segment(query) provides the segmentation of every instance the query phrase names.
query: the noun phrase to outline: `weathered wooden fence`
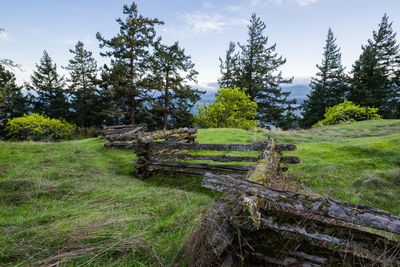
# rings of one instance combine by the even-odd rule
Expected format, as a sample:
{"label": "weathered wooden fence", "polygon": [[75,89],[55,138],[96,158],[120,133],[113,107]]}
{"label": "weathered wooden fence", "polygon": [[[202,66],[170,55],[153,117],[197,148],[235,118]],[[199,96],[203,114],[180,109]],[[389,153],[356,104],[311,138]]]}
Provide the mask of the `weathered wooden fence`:
{"label": "weathered wooden fence", "polygon": [[141,125],[120,125],[118,126],[110,126],[105,128],[103,132],[104,137],[109,141],[103,146],[108,147],[117,147],[130,149],[134,149],[137,144],[139,139],[144,142],[148,142],[159,138],[167,141],[171,141],[181,143],[188,143],[192,142],[196,137],[191,135],[197,132],[193,129],[183,128],[170,130],[166,130],[151,132],[147,132],[145,127]]}
{"label": "weathered wooden fence", "polygon": [[120,125],[116,126],[109,126],[104,128],[103,133],[104,137],[109,141],[103,146],[108,147],[113,147],[132,148],[136,144],[138,136],[142,134],[145,130],[145,127],[141,125]]}
{"label": "weathered wooden fence", "polygon": [[[204,144],[194,143],[194,138],[189,142],[184,143],[180,142],[167,140],[164,136],[158,135],[157,138],[149,136],[144,138],[140,138],[135,148],[135,151],[138,158],[135,171],[137,176],[144,178],[149,176],[154,172],[171,173],[185,175],[203,175],[208,172],[215,174],[228,174],[234,177],[243,179],[250,172],[254,170],[254,162],[261,160],[267,155],[269,148],[266,143],[254,144]],[[202,151],[224,151],[229,153],[234,151],[245,152],[255,151],[260,152],[259,156],[245,156],[213,155],[198,154]],[[295,150],[297,146],[277,144],[274,148],[277,152]],[[298,157],[279,157],[277,168],[281,162],[288,163],[299,163]],[[250,165],[226,164],[220,164],[228,162],[248,162]],[[211,161],[217,163],[193,163],[193,161]],[[155,139],[160,139],[162,138],[167,141],[155,141]]]}
{"label": "weathered wooden fence", "polygon": [[280,191],[269,188],[261,184],[278,175],[280,170],[276,168],[280,155],[273,150],[274,144],[271,139],[265,151],[267,155],[263,158],[266,162],[264,180],[257,183],[241,179],[237,179],[228,175],[218,175],[211,173],[205,173],[203,180],[203,186],[207,188],[232,195],[228,200],[217,201],[198,231],[201,235],[194,239],[191,249],[204,258],[204,253],[198,253],[206,250],[209,256],[206,262],[198,257],[198,264],[204,266],[271,266],[400,266],[400,245],[398,239],[400,232],[400,217],[378,209],[344,202],[325,197],[319,197],[285,191]]}

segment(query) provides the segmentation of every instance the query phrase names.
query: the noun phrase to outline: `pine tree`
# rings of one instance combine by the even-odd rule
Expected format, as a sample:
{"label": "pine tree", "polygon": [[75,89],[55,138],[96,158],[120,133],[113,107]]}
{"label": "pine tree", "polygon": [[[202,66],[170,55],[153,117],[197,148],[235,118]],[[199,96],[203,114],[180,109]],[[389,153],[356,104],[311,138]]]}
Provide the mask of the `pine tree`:
{"label": "pine tree", "polygon": [[31,77],[31,84],[27,84],[28,90],[35,92],[29,94],[29,96],[33,105],[33,111],[37,113],[42,113],[51,118],[63,118],[69,120],[71,119],[70,108],[67,98],[67,93],[65,89],[66,85],[63,76],[60,76],[57,72],[57,66],[53,62],[48,53],[45,50],[39,64],[36,64],[36,69]]}
{"label": "pine tree", "polygon": [[3,130],[8,119],[12,119],[14,117],[19,117],[28,112],[28,102],[26,98],[22,93],[22,88],[16,84],[16,80],[15,76],[12,72],[7,70],[4,66],[0,64],[0,92],[2,92],[0,99],[0,138],[5,136]]}
{"label": "pine tree", "polygon": [[102,122],[102,114],[101,116],[102,107],[98,89],[97,86],[98,82],[97,77],[97,73],[98,69],[96,60],[92,57],[92,52],[85,50],[83,43],[79,41],[76,45],[74,50],[68,50],[74,55],[73,59],[69,60],[69,65],[65,69],[69,70],[70,74],[68,81],[70,83],[69,88],[71,95],[71,106],[74,111],[73,118],[74,116],[74,123],[81,127],[101,126]]}
{"label": "pine tree", "polygon": [[379,113],[385,118],[395,118],[399,116],[398,111],[400,90],[396,83],[396,71],[399,67],[399,46],[396,40],[396,34],[392,29],[392,23],[388,23],[388,17],[385,13],[383,17],[378,30],[373,32],[373,38],[368,40],[368,43],[362,47],[362,53],[359,58],[354,64],[352,70],[351,86],[348,92],[348,100],[363,106],[369,106],[379,108]]}
{"label": "pine tree", "polygon": [[195,82],[198,72],[194,69],[194,65],[191,60],[191,57],[186,55],[184,49],[180,49],[178,42],[170,46],[165,45],[161,43],[161,38],[154,45],[155,50],[151,60],[152,64],[151,73],[148,79],[161,94],[152,104],[153,109],[152,112],[156,117],[162,114],[163,120],[162,129],[173,128],[178,128],[184,126],[191,126],[193,122],[193,116],[190,112],[194,105],[200,98],[200,94],[205,93],[191,87],[187,82]]}
{"label": "pine tree", "polygon": [[238,44],[240,50],[238,54],[234,54],[234,46],[230,44],[225,61],[221,63],[221,72],[223,76],[220,80],[221,85],[232,86],[237,86],[240,88],[246,88],[251,100],[257,102],[258,106],[258,110],[260,124],[266,126],[286,127],[288,124],[286,120],[286,106],[295,104],[295,101],[288,101],[287,99],[291,92],[282,92],[281,84],[288,84],[292,82],[292,78],[286,79],[282,77],[282,73],[277,70],[286,63],[286,59],[276,53],[276,44],[268,46],[268,37],[264,36],[265,24],[260,18],[253,14],[250,20],[250,24],[248,27],[248,39],[245,45]]}
{"label": "pine tree", "polygon": [[218,79],[219,87],[234,88],[238,83],[238,79],[240,75],[239,62],[239,54],[235,51],[236,47],[235,43],[234,42],[230,42],[228,50],[226,51],[226,55],[224,61],[221,57],[219,58],[220,64],[220,69],[222,77]]}
{"label": "pine tree", "polygon": [[138,122],[138,117],[136,113],[140,111],[142,101],[149,100],[141,83],[144,75],[149,67],[147,63],[149,59],[149,47],[152,43],[155,36],[154,26],[163,23],[157,19],[151,19],[138,14],[137,6],[134,2],[129,6],[124,4],[123,12],[126,16],[125,20],[120,18],[116,20],[120,26],[120,31],[117,36],[109,40],[104,39],[99,32],[96,37],[100,42],[100,48],[109,48],[110,50],[100,55],[111,58],[111,67],[108,67],[108,70],[112,70],[116,64],[120,74],[108,77],[119,80],[110,80],[110,86],[118,84],[124,84],[124,88],[119,87],[120,94],[123,89],[124,99],[127,101],[123,104],[129,108],[128,113],[129,123],[134,124]]}
{"label": "pine tree", "polygon": [[317,77],[312,78],[310,86],[311,90],[307,100],[301,105],[303,117],[301,123],[303,127],[310,127],[320,120],[324,118],[326,108],[336,105],[344,101],[344,93],[346,89],[346,78],[344,73],[344,69],[341,63],[341,54],[340,49],[336,44],[336,39],[334,36],[333,31],[329,28],[323,55],[323,59],[320,65],[316,65],[318,71],[316,75]]}

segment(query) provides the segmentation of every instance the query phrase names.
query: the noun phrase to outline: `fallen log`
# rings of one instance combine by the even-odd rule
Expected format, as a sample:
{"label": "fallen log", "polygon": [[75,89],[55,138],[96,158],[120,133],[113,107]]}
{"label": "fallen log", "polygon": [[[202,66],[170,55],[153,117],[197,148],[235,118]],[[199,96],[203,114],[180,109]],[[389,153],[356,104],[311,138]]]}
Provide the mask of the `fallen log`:
{"label": "fallen log", "polygon": [[[234,177],[238,179],[243,179],[247,176],[247,171],[242,171],[222,169],[215,169],[211,170],[204,168],[205,169],[197,168],[180,167],[161,165],[157,165],[150,164],[146,165],[146,172],[151,173],[155,171],[159,171],[164,173],[168,173],[186,176],[188,175],[203,176],[208,172],[211,172],[215,174],[222,175],[228,175],[232,177]],[[146,175],[149,176],[150,174]]]}
{"label": "fallen log", "polygon": [[[321,220],[304,212],[300,214],[292,209],[274,209],[274,203],[271,205],[263,203],[263,199],[255,196],[243,196],[238,199],[235,210],[233,223],[238,227],[252,231],[256,231],[264,229],[270,229],[276,231],[277,233],[295,236],[301,236],[316,246],[323,247],[333,251],[345,253],[351,253],[357,257],[370,260],[384,261],[388,259],[392,261],[400,259],[398,252],[398,243],[387,239],[382,236],[352,227],[352,224],[345,225],[335,223],[336,220]],[[256,206],[257,214],[250,208]],[[257,218],[253,218],[256,214]]]}
{"label": "fallen log", "polygon": [[279,191],[271,189],[260,184],[244,180],[235,179],[231,177],[227,176],[216,175],[211,173],[206,173],[203,179],[202,186],[216,191],[240,195],[244,194],[251,195],[256,195],[283,207],[290,208],[344,221],[363,226],[400,234],[400,217],[379,209],[348,203],[326,197],[316,197],[284,191]]}
{"label": "fallen log", "polygon": [[177,154],[173,156],[175,157],[173,158],[184,160],[206,160],[218,162],[257,162],[259,159],[259,157],[239,156],[216,155],[199,155],[181,154]]}
{"label": "fallen log", "polygon": [[[254,144],[202,144],[196,143],[190,144],[170,142],[156,141],[152,141],[150,145],[152,149],[172,149],[193,150],[197,150],[220,151],[264,151],[267,144],[266,143]],[[287,145],[279,144],[275,146],[277,151],[292,151],[296,150],[296,145]]]}
{"label": "fallen log", "polygon": [[197,163],[178,162],[164,161],[152,161],[150,165],[165,166],[189,168],[203,169],[210,170],[220,170],[239,171],[246,172],[250,171],[254,169],[254,166],[229,165],[219,164]]}
{"label": "fallen log", "polygon": [[300,159],[296,156],[282,156],[281,159],[280,163],[291,164],[298,164],[300,163]]}

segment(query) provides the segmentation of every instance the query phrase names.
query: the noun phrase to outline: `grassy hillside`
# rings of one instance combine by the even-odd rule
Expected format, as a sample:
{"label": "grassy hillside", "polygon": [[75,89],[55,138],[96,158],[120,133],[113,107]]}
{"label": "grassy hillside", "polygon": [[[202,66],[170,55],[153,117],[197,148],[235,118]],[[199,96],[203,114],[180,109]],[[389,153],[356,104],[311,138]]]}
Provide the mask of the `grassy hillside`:
{"label": "grassy hillside", "polygon": [[[48,264],[67,261],[77,265],[131,264],[135,266],[164,265],[181,261],[182,243],[187,235],[214,201],[216,193],[200,188],[200,177],[153,177],[144,181],[136,179],[132,174],[136,158],[132,151],[103,148],[104,139],[90,139],[58,143],[10,143],[0,142],[0,265],[11,265]],[[302,158],[302,164],[289,167],[289,174],[302,183],[307,191],[329,195],[344,200],[379,207],[400,214],[400,121],[374,121],[313,129],[307,131],[270,133],[281,143],[294,143],[298,145],[298,151],[291,153]],[[268,133],[262,130],[253,132],[231,129],[208,129],[198,131],[198,141],[202,143],[249,143],[265,139]]]}

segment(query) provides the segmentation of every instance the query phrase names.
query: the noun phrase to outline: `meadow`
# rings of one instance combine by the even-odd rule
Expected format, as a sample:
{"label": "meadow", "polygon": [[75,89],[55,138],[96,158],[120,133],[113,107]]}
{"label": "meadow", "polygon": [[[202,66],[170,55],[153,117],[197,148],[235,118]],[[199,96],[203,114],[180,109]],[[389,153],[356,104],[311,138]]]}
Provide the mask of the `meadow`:
{"label": "meadow", "polygon": [[[184,252],[185,238],[196,227],[215,199],[224,196],[201,187],[201,177],[170,176],[155,175],[147,180],[140,180],[134,177],[135,156],[132,150],[103,148],[105,141],[102,137],[82,140],[53,143],[42,143],[24,142],[18,143],[0,142],[0,265],[24,266],[29,265],[49,265],[61,263],[80,266],[128,265],[133,266],[162,266],[179,265],[185,263]],[[269,131],[262,129],[251,131],[235,129],[199,129],[197,141],[201,143],[251,143],[266,140],[269,135],[277,138],[279,143],[292,143],[297,145],[298,151],[286,153],[300,157],[301,164],[288,166],[289,170],[285,175],[299,186],[299,190],[312,194],[320,194],[350,202],[377,207],[400,215],[400,120],[380,120],[345,124],[299,131]]]}

